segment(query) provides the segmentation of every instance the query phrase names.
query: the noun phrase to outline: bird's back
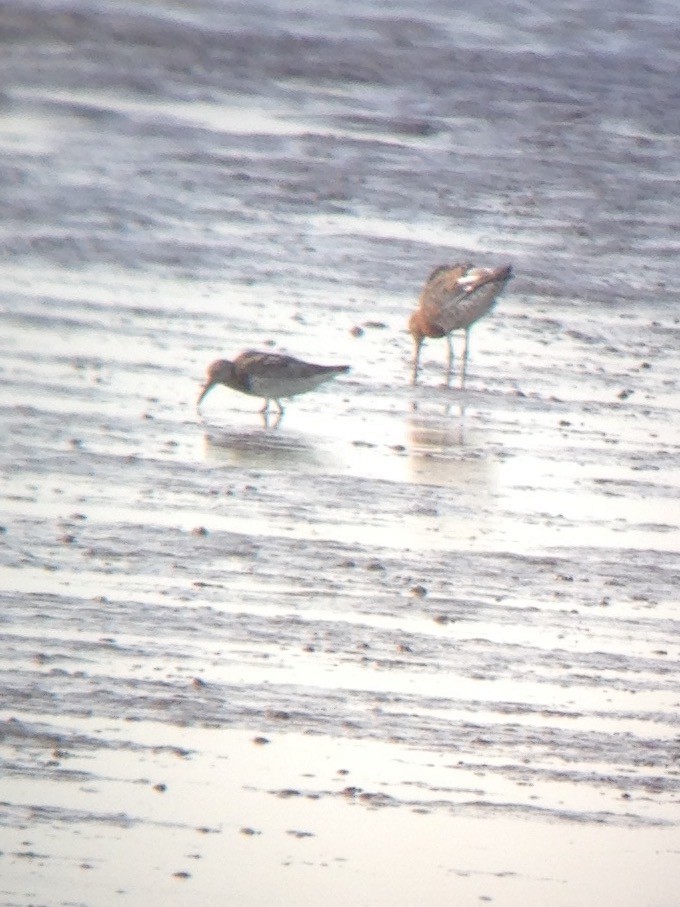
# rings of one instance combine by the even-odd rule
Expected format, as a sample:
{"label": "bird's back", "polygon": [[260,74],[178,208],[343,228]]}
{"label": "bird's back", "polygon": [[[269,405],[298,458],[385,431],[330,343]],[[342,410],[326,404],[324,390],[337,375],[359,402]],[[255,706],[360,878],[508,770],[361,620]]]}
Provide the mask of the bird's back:
{"label": "bird's back", "polygon": [[459,329],[467,328],[492,308],[498,295],[512,275],[511,266],[495,268],[474,268],[466,264],[458,264],[451,266],[441,266],[435,269],[428,278],[420,298],[419,308],[425,318],[437,326],[443,335]]}

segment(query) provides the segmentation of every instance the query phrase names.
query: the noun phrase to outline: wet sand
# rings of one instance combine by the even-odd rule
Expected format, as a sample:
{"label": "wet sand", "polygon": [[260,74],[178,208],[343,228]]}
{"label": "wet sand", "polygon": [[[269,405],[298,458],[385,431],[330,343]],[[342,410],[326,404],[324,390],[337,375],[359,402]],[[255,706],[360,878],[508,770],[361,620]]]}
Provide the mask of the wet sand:
{"label": "wet sand", "polygon": [[[621,0],[598,12],[567,4],[539,14],[530,4],[402,4],[234,6],[202,0],[181,7],[20,3],[3,10],[0,29],[3,292],[0,321],[2,515],[0,519],[0,905],[335,904],[674,907],[680,887],[679,746],[680,418],[676,184],[680,157],[675,11],[660,1],[643,12]],[[411,342],[404,325],[426,275],[438,263],[469,259],[485,265],[512,262],[516,274],[492,314],[473,328],[467,388],[444,387],[445,343],[426,342],[420,387],[410,387]],[[219,388],[194,412],[206,363],[251,346],[352,366],[351,374],[291,402],[279,425],[263,424],[256,400]]]}

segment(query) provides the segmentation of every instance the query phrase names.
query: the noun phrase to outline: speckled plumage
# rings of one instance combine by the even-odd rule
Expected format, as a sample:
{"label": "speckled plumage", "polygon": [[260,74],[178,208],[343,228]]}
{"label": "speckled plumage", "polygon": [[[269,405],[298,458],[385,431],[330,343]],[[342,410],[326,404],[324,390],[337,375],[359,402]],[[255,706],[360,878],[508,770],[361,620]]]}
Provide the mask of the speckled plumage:
{"label": "speckled plumage", "polygon": [[453,349],[450,335],[453,331],[465,329],[465,347],[461,380],[464,387],[468,354],[469,328],[493,307],[498,295],[512,276],[511,265],[494,268],[477,268],[468,263],[439,266],[432,271],[425,284],[419,300],[418,306],[409,319],[409,328],[414,340],[413,384],[417,381],[421,347],[425,338],[447,338],[449,353],[447,376],[450,380],[453,363]]}
{"label": "speckled plumage", "polygon": [[349,371],[349,365],[329,366],[306,362],[284,354],[249,350],[240,354],[233,360],[217,360],[208,365],[206,381],[197,400],[197,408],[211,388],[220,384],[249,395],[263,398],[265,402],[262,411],[267,413],[271,399],[277,404],[279,414],[284,413],[280,400],[310,391],[329,379]]}

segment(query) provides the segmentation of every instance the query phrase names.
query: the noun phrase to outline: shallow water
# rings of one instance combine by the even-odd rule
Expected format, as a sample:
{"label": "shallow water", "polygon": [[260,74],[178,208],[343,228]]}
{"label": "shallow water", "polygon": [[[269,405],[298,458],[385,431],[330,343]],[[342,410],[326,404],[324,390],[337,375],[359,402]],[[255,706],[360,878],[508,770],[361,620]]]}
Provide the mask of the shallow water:
{"label": "shallow water", "polygon": [[[443,903],[672,905],[680,883],[677,591],[680,579],[680,446],[675,182],[678,176],[677,34],[673,5],[533,8],[529,3],[413,6],[191,3],[187,5],[12,4],[1,16],[0,170],[4,187],[1,357],[0,714],[0,904],[319,903]],[[411,388],[407,315],[434,264],[470,258],[483,265],[512,261],[516,275],[493,312],[472,330],[468,387],[443,387],[444,343],[426,344],[421,387]],[[257,401],[219,388],[194,412],[206,363],[249,347],[276,348],[321,362],[351,362],[351,374],[291,402],[280,424],[263,424]]]}

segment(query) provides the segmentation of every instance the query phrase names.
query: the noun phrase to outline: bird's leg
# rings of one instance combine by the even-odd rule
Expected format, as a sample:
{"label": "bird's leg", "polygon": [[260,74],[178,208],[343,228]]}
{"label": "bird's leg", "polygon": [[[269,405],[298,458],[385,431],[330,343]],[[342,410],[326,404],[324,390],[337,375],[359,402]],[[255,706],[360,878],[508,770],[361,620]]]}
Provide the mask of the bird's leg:
{"label": "bird's leg", "polygon": [[279,418],[283,415],[284,411],[284,408],[281,403],[280,400],[275,398],[274,402],[275,402],[278,408],[278,414]]}
{"label": "bird's leg", "polygon": [[465,385],[466,373],[468,359],[469,345],[469,337],[470,329],[469,327],[465,329],[465,341],[463,359],[461,378],[461,389],[463,389]]}
{"label": "bird's leg", "polygon": [[422,344],[422,339],[418,340],[415,340],[414,359],[413,363],[412,382],[413,385],[417,384],[419,365],[419,360]]}
{"label": "bird's leg", "polygon": [[259,412],[265,416],[268,414],[269,410],[269,405],[270,401],[269,398],[265,398],[265,402],[263,406],[260,410]]}
{"label": "bird's leg", "polygon": [[447,334],[446,337],[448,348],[446,383],[447,387],[450,383],[454,365],[454,351],[452,338],[451,334]]}
{"label": "bird's leg", "polygon": [[265,413],[262,413],[263,425],[265,429],[269,430],[269,429],[273,430],[277,429],[281,421],[282,416],[281,412],[269,410]]}

